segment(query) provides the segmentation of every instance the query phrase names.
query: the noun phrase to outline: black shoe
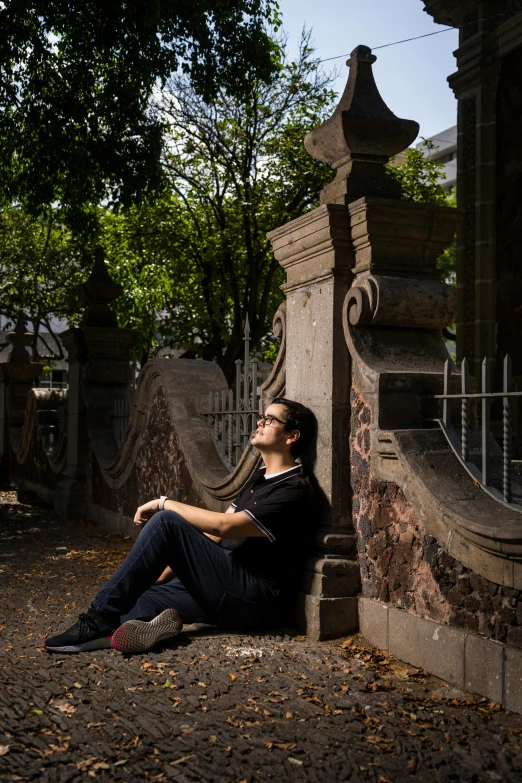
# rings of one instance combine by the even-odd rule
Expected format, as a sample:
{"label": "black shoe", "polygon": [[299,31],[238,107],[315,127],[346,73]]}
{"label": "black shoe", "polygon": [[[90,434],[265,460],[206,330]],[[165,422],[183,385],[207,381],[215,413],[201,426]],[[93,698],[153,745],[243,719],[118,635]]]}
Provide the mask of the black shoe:
{"label": "black shoe", "polygon": [[105,616],[90,607],[86,614],[79,614],[79,620],[63,633],[46,639],[43,646],[49,652],[68,653],[83,651],[91,651],[111,647],[111,638],[115,628],[114,622],[111,624]]}

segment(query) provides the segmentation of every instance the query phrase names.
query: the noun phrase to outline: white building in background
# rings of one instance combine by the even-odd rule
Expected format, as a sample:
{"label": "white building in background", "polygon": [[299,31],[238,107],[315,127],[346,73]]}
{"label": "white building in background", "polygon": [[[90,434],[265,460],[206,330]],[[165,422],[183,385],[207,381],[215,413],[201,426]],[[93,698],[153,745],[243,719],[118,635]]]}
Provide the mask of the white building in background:
{"label": "white building in background", "polygon": [[[446,177],[441,183],[442,187],[445,191],[449,191],[456,186],[457,174],[457,126],[455,125],[431,137],[427,137],[427,141],[432,141],[435,147],[428,156],[430,159],[444,164],[444,173]],[[421,141],[416,145],[417,149],[427,152],[427,150],[423,150],[423,142]]]}

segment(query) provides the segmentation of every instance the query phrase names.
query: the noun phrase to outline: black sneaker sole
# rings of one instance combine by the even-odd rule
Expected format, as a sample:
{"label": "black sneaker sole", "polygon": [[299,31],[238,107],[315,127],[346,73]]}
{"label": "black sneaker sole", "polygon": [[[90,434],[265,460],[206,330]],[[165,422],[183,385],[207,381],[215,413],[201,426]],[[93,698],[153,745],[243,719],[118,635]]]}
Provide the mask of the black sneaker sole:
{"label": "black sneaker sole", "polygon": [[151,621],[129,620],[117,629],[112,636],[111,645],[114,649],[123,652],[140,652],[151,648],[158,642],[173,637],[181,631],[183,624],[175,609],[166,609]]}
{"label": "black sneaker sole", "polygon": [[74,645],[56,646],[50,646],[45,643],[43,645],[46,651],[60,653],[72,653],[86,651],[95,651],[95,650],[111,648],[111,636],[91,640],[87,642]]}

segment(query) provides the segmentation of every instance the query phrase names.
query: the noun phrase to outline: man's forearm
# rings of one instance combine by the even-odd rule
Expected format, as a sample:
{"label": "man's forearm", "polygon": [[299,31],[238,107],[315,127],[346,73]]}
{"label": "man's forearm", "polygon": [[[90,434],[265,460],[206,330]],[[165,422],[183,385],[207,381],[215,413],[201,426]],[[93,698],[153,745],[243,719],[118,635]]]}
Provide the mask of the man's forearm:
{"label": "man's forearm", "polygon": [[175,512],[179,514],[194,527],[213,538],[221,539],[223,536],[223,527],[228,520],[226,513],[211,511],[207,509],[203,509],[190,505],[167,499],[164,506],[166,510]]}

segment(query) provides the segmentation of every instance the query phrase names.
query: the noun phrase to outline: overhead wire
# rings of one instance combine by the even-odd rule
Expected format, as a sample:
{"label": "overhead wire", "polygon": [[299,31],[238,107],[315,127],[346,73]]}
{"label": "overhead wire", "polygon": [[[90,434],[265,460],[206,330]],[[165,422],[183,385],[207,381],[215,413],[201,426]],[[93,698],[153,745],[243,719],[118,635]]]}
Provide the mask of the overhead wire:
{"label": "overhead wire", "polygon": [[[406,39],[404,39],[375,47],[372,47],[372,51],[379,49],[385,48],[403,43],[412,41],[446,32],[450,30],[459,30],[459,27],[450,26],[440,30]],[[320,63],[342,58],[350,55],[352,53],[349,53],[323,59],[318,61]],[[500,15],[499,13],[486,17],[476,21],[481,23],[493,19],[498,20]]]}
{"label": "overhead wire", "polygon": [[[454,30],[459,28],[453,27],[447,27],[442,30],[440,30],[430,33],[421,35],[406,39],[404,39],[386,44],[375,47],[372,47],[372,51],[379,49],[385,48],[403,43],[412,41],[431,36],[437,35],[450,30]],[[338,59],[349,56],[351,54],[349,53],[333,57],[322,59],[318,61],[320,63]]]}

